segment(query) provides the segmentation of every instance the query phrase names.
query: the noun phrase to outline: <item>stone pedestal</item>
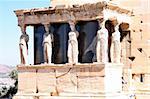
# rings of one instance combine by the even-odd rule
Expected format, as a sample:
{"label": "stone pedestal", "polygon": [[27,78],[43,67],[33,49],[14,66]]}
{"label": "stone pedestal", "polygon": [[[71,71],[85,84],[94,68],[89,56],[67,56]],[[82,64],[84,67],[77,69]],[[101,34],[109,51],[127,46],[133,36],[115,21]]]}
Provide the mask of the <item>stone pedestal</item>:
{"label": "stone pedestal", "polygon": [[72,99],[78,99],[91,97],[93,99],[108,99],[108,97],[110,97],[109,99],[121,99],[123,98],[118,98],[116,97],[121,97],[122,85],[122,78],[121,80],[122,74],[122,64],[115,64],[109,63],[105,64],[94,63],[90,64],[81,64],[73,65],[73,66],[68,64],[62,65],[46,65],[26,66],[18,66],[18,92],[14,98],[12,99],[58,99],[62,97],[61,99],[66,99],[66,97]]}

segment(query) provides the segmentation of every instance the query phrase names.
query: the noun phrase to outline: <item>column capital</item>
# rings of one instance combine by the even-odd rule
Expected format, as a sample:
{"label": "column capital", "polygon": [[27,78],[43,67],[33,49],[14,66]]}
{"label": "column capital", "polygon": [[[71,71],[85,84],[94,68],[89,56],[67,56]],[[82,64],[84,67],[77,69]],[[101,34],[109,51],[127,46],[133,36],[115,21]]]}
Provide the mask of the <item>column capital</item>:
{"label": "column capital", "polygon": [[69,25],[70,25],[71,31],[76,31],[75,27],[76,23],[77,22],[73,20],[69,20],[71,21],[68,21]]}
{"label": "column capital", "polygon": [[20,25],[19,26],[21,30],[21,33],[24,34],[26,34],[26,27],[28,27],[24,24]]}
{"label": "column capital", "polygon": [[28,63],[28,44],[29,38],[28,34],[24,33],[20,36],[19,48],[20,50],[20,54],[21,64],[27,65]]}
{"label": "column capital", "polygon": [[29,35],[26,33],[25,33],[21,35],[20,38],[24,38],[26,43],[30,42],[29,41]]}
{"label": "column capital", "polygon": [[102,18],[103,19],[97,19],[99,26],[99,28],[105,27],[105,24],[106,20]]}
{"label": "column capital", "polygon": [[47,33],[49,34],[49,30],[50,24],[43,24],[46,32]]}

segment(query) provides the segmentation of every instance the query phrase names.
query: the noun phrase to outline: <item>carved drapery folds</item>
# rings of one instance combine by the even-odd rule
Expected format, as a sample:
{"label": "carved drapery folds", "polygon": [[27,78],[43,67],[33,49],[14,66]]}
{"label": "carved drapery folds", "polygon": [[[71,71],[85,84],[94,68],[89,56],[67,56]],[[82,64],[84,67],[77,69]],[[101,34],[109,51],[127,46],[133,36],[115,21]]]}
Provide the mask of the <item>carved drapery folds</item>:
{"label": "carved drapery folds", "polygon": [[52,63],[52,59],[51,61],[52,57],[52,43],[53,39],[52,38],[52,34],[50,34],[49,30],[49,26],[51,26],[47,23],[46,19],[47,21],[47,17],[45,15],[42,20],[41,20],[44,26],[45,30],[45,32],[43,38],[43,44],[44,48],[43,46],[44,50],[44,59],[45,63],[50,64]]}
{"label": "carved drapery folds", "polygon": [[20,37],[19,47],[20,51],[20,54],[21,64],[26,64],[24,65],[28,64],[28,46],[29,36],[26,34],[22,34]]}
{"label": "carved drapery folds", "polygon": [[78,63],[78,53],[79,55],[78,47],[78,43],[77,38],[79,34],[76,30],[75,27],[75,22],[73,21],[69,21],[69,23],[71,30],[69,33],[68,47],[68,53],[67,51],[68,61],[69,63],[74,64]]}
{"label": "carved drapery folds", "polygon": [[120,57],[121,53],[121,47],[120,38],[119,25],[117,19],[116,19],[112,21],[114,22],[113,23],[115,27],[115,30],[112,34],[112,39],[111,43],[112,41],[111,48],[111,61],[114,63],[120,63],[120,61],[121,55]]}
{"label": "carved drapery folds", "polygon": [[21,30],[21,34],[22,33],[20,37],[19,46],[20,54],[21,64],[25,64],[24,65],[28,64],[28,45],[29,37],[26,33],[26,25],[24,21],[24,14],[23,13],[19,13],[18,16],[18,26],[19,26]]}
{"label": "carved drapery folds", "polygon": [[[107,21],[102,21],[98,20],[101,27],[99,31],[98,29],[97,36],[97,46],[96,50],[97,54],[96,52],[97,58],[97,62],[107,63],[108,61],[108,31],[105,26],[106,25],[105,22]],[[109,21],[110,19],[114,27],[114,32],[112,33],[111,40],[111,46],[110,50],[111,56],[110,54],[111,60],[111,62],[114,63],[120,63],[121,53],[121,47],[120,38],[119,25],[116,17],[112,17],[114,18],[110,18]]]}
{"label": "carved drapery folds", "polygon": [[101,27],[97,32],[97,43],[96,52],[97,58],[97,62],[101,62],[104,63],[108,62],[108,31],[105,27],[105,20],[101,21],[100,19],[99,22],[99,26],[101,26]]}

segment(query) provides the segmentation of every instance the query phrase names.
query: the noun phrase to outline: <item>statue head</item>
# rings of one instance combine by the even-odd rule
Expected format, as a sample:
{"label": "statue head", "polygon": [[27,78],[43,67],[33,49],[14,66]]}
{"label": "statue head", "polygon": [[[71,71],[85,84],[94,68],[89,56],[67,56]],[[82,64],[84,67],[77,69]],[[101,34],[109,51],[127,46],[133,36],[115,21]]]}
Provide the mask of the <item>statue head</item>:
{"label": "statue head", "polygon": [[20,38],[20,39],[24,39],[26,43],[27,42],[29,41],[29,37],[28,34],[24,33],[26,34],[22,34]]}
{"label": "statue head", "polygon": [[106,21],[102,18],[98,19],[97,20],[99,24],[99,29],[107,27],[106,26]]}
{"label": "statue head", "polygon": [[112,22],[112,23],[115,27],[118,23],[118,21],[116,17],[115,16],[108,19]]}
{"label": "statue head", "polygon": [[77,38],[77,34],[74,32],[69,32],[69,39],[72,40]]}
{"label": "statue head", "polygon": [[76,23],[76,21],[71,20],[67,23],[69,23],[71,31],[76,31],[75,25]]}

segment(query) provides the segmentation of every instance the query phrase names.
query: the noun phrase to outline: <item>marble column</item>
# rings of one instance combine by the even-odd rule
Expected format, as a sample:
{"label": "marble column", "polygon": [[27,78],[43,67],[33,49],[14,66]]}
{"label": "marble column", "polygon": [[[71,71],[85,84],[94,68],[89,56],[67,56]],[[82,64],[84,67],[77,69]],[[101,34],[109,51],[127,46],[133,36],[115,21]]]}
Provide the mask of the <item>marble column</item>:
{"label": "marble column", "polygon": [[21,26],[20,26],[22,34],[20,37],[19,45],[20,53],[21,64],[27,65],[28,63],[28,45],[29,37],[27,33],[26,32],[26,27],[27,26],[23,25]]}
{"label": "marble column", "polygon": [[101,62],[104,63],[108,62],[108,31],[105,26],[105,20],[101,21],[102,20],[98,20],[99,22],[99,26],[101,26],[99,30],[97,32],[97,43],[96,50],[97,62]]}
{"label": "marble column", "polygon": [[44,55],[44,59],[45,63],[50,64],[51,64],[52,60],[51,62],[52,58],[52,40],[53,42],[52,37],[52,32],[50,35],[49,28],[49,24],[43,24],[45,29],[45,32],[43,36],[43,44],[44,48],[43,46]]}
{"label": "marble column", "polygon": [[120,61],[121,55],[120,57],[121,53],[121,49],[120,36],[119,28],[119,24],[117,23],[115,26],[115,31],[116,32],[112,33],[112,39],[111,52],[111,59],[112,63],[120,63]]}
{"label": "marble column", "polygon": [[77,38],[79,34],[76,30],[75,27],[75,22],[72,21],[70,22],[69,23],[71,30],[69,33],[68,47],[67,55],[68,59],[68,62],[72,64],[74,64],[78,63],[78,53],[79,55],[78,47],[78,43]]}

